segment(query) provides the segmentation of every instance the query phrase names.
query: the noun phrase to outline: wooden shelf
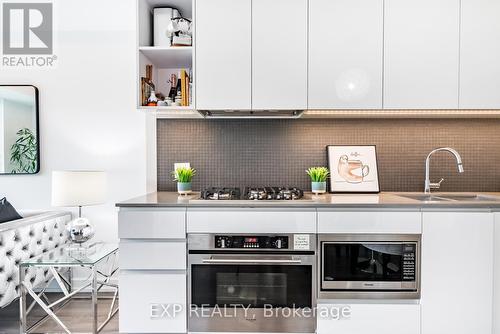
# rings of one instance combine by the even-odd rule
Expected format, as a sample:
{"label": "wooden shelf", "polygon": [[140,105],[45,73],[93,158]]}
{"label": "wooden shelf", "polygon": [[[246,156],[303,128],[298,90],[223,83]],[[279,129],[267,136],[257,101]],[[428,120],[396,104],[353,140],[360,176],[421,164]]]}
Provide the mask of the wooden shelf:
{"label": "wooden shelf", "polygon": [[139,51],[146,57],[158,68],[192,68],[192,46],[180,47],[164,47],[140,46]]}
{"label": "wooden shelf", "polygon": [[137,108],[140,110],[153,111],[159,110],[164,111],[183,111],[196,110],[191,106],[141,106]]}
{"label": "wooden shelf", "polygon": [[154,114],[158,118],[175,118],[179,119],[196,118],[204,118],[197,110],[190,106],[155,106],[157,107],[139,106],[138,110],[148,113]]}

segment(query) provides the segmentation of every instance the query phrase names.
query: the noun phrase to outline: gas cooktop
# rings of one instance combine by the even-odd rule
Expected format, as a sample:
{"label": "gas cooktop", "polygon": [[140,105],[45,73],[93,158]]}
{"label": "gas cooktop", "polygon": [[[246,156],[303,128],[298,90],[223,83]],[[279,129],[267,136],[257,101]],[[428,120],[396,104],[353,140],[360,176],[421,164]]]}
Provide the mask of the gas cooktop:
{"label": "gas cooktop", "polygon": [[241,193],[240,188],[216,187],[205,188],[201,193],[201,199],[206,200],[295,200],[302,199],[304,193],[301,189],[294,187],[246,187],[243,193]]}

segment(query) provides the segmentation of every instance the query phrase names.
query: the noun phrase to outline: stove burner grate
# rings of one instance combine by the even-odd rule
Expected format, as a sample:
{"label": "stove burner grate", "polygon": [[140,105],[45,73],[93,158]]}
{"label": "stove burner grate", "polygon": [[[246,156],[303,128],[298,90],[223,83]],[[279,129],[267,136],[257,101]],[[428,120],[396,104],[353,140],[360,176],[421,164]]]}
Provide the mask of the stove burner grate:
{"label": "stove burner grate", "polygon": [[238,200],[241,196],[241,192],[239,188],[219,187],[211,187],[207,188],[201,192],[201,198],[205,200]]}

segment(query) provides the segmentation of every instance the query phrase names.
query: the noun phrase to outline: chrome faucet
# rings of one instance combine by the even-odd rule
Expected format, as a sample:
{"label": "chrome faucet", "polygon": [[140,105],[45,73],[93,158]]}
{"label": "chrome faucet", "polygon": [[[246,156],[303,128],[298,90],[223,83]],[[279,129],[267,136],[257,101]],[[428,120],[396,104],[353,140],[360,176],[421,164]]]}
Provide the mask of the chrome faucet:
{"label": "chrome faucet", "polygon": [[446,151],[454,155],[457,162],[458,173],[463,173],[464,171],[461,156],[457,151],[452,148],[446,147],[438,148],[431,151],[428,155],[426,159],[425,166],[425,182],[424,193],[430,193],[432,189],[439,189],[441,184],[444,180],[442,177],[439,182],[435,183],[430,182],[430,157],[435,153],[441,151]]}

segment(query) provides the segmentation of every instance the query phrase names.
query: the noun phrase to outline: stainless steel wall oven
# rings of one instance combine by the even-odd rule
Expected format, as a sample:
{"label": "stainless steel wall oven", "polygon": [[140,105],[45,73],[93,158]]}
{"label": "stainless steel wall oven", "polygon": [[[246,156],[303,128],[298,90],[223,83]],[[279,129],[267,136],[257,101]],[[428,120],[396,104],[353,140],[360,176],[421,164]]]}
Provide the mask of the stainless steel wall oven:
{"label": "stainless steel wall oven", "polygon": [[421,235],[375,234],[371,235],[345,234],[325,234],[319,236],[319,246],[320,250],[319,265],[320,270],[319,279],[319,299],[342,298],[375,298],[416,299],[420,298],[420,249]]}
{"label": "stainless steel wall oven", "polygon": [[[190,332],[286,332],[315,333],[316,319],[311,311],[316,302],[316,235],[307,234],[251,235],[189,234],[188,239],[189,264],[188,297],[190,312],[188,327]],[[301,309],[300,317],[290,315],[286,310]]]}

